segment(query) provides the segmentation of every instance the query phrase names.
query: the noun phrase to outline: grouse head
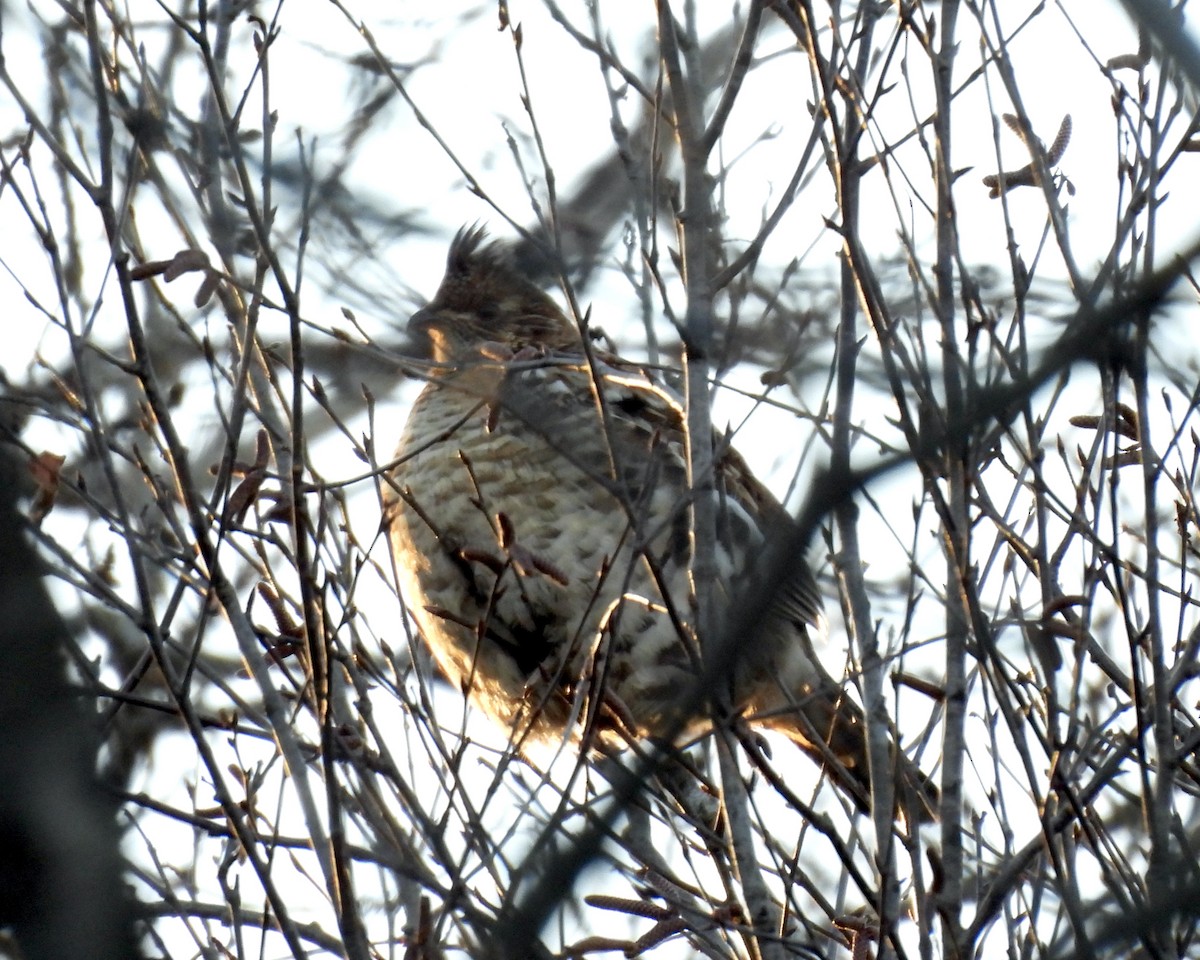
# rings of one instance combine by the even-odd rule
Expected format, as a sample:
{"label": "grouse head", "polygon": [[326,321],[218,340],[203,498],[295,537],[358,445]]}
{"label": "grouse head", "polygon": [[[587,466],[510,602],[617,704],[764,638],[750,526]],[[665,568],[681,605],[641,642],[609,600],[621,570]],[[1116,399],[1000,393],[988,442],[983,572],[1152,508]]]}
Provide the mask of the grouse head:
{"label": "grouse head", "polygon": [[479,357],[481,348],[501,346],[514,352],[529,347],[551,350],[578,351],[580,333],[554,301],[514,266],[504,247],[496,243],[485,243],[486,232],[480,227],[460,229],[450,246],[445,273],[434,298],[410,318],[409,331],[424,333],[430,339],[434,361],[453,365]]}

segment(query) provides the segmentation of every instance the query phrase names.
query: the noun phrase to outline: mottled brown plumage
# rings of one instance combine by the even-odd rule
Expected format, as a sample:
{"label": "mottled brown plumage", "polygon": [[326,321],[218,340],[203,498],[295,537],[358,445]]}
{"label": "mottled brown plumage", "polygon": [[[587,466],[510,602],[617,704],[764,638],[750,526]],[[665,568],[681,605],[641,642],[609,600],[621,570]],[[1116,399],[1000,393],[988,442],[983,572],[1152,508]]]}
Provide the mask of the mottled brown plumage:
{"label": "mottled brown plumage", "polygon": [[[429,336],[437,367],[412,409],[388,483],[387,515],[404,600],[443,672],[519,743],[585,734],[619,746],[630,737],[663,736],[679,696],[699,672],[699,646],[694,635],[683,411],[673,392],[645,371],[611,357],[587,364],[578,331],[550,297],[512,268],[499,246],[485,244],[478,229],[461,231],[451,246],[445,276],[432,302],[413,316],[409,328]],[[825,767],[862,808],[868,795],[862,712],[820,665],[811,642],[824,629],[819,597],[809,569],[799,558],[793,575],[767,612],[757,641],[737,653],[731,684],[731,705],[757,725],[782,731]],[[727,609],[771,532],[788,528],[789,516],[728,445],[716,442],[718,613]],[[923,784],[916,770],[900,756],[901,783]],[[708,723],[703,711],[687,729],[696,733]]]}

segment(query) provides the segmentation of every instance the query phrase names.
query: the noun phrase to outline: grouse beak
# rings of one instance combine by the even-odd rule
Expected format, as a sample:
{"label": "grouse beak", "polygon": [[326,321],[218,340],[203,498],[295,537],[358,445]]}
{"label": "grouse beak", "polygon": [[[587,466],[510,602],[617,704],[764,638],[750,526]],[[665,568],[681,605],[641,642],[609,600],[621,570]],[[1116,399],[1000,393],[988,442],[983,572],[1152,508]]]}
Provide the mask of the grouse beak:
{"label": "grouse beak", "polygon": [[407,326],[409,332],[416,333],[428,333],[430,326],[436,321],[436,313],[427,306],[418,310],[410,316]]}
{"label": "grouse beak", "polygon": [[446,338],[446,314],[428,305],[411,314],[407,327],[410,337],[418,338],[427,344],[434,360],[438,362],[446,362],[450,359]]}

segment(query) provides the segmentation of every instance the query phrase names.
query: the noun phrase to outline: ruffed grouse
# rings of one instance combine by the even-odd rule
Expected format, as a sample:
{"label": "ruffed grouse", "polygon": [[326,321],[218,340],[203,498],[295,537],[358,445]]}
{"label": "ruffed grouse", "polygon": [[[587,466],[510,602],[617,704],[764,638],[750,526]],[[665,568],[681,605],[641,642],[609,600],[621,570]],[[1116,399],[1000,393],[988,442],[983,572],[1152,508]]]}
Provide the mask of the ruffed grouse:
{"label": "ruffed grouse", "polygon": [[[577,326],[478,229],[459,231],[450,248],[445,276],[433,300],[410,319],[410,330],[429,336],[435,370],[413,407],[387,484],[386,509],[403,598],[442,671],[519,743],[590,732],[602,742],[620,745],[627,737],[662,736],[681,694],[699,671],[699,645],[691,630],[696,605],[689,575],[690,548],[683,409],[671,390],[637,366],[602,355],[589,365]],[[767,612],[757,641],[736,652],[731,704],[754,724],[784,732],[820,763],[863,809],[868,795],[863,714],[819,664],[811,643],[823,620],[818,592],[806,564],[797,559],[795,572]],[[770,531],[788,527],[791,518],[719,437],[715,442],[718,507],[718,611],[727,607],[741,571],[752,566]],[[931,790],[907,759],[898,756],[901,804],[921,793],[916,815],[923,820]],[[701,714],[688,729],[695,732],[707,719]]]}

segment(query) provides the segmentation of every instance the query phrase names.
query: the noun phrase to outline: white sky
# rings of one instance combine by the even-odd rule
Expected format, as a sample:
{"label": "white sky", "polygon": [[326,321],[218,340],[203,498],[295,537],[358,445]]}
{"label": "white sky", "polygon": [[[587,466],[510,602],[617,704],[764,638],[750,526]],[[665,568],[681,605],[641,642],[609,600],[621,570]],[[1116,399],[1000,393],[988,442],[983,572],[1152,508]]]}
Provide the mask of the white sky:
{"label": "white sky", "polygon": [[[517,134],[527,131],[511,37],[497,30],[494,12],[447,33],[453,11],[480,9],[475,3],[362,3],[351,8],[398,65],[431,59],[408,83],[408,93],[508,215],[521,224],[533,219],[524,185],[505,144],[504,123]],[[1101,61],[1138,46],[1118,4],[1098,0],[1053,2],[1012,48],[1024,104],[1042,139],[1051,140],[1064,114],[1073,118],[1073,135],[1060,167],[1077,189],[1069,207],[1075,258],[1086,274],[1106,251],[1115,217],[1112,87],[1070,32],[1071,18]],[[398,103],[380,116],[349,182],[387,210],[415,209],[434,235],[409,238],[381,249],[382,268],[415,297],[378,304],[377,315],[358,318],[374,329],[401,322],[419,298],[431,295],[441,274],[446,241],[463,222],[488,221],[497,235],[509,235],[500,217],[463,188],[462,176]],[[272,52],[273,108],[279,113],[278,150],[290,154],[294,132],[318,141],[317,165],[336,161],[352,95],[343,62],[364,52],[363,39],[331,3],[286,3],[280,37]],[[779,30],[763,48],[780,51],[771,65],[752,73],[729,126],[724,157],[745,153],[728,192],[729,237],[750,237],[785,183],[778,180],[808,134],[807,70]],[[574,176],[610,148],[609,108],[594,60],[575,51],[539,3],[513,0],[510,18],[522,24],[532,103],[563,192]],[[979,83],[957,109],[970,120],[956,129],[955,166],[975,168],[962,178],[955,194],[967,261],[1007,271],[1002,207],[979,182],[995,168],[992,115],[1011,108],[995,87],[993,108]],[[8,305],[1,367],[14,379],[22,378],[35,350],[58,358],[63,345],[12,277],[52,304],[47,259],[23,230],[5,230],[0,237],[0,287]],[[768,247],[766,258],[782,261],[813,246],[812,261],[835,264],[836,242],[820,219],[834,210],[831,198],[823,209],[794,207]],[[23,33],[31,15],[15,6],[5,12],[4,55],[13,76],[41,77],[40,50]],[[1008,196],[1016,239],[1028,261],[1045,229],[1044,200],[1036,190],[1021,189]],[[763,473],[788,462],[771,438],[786,430],[787,414],[757,418],[740,447]],[[626,53],[643,46],[652,5],[601,4],[607,28]],[[596,304],[596,321],[613,333],[632,295],[616,270],[600,277],[584,298]],[[1195,203],[1167,204],[1159,236],[1163,258],[1193,236]],[[881,213],[869,243],[879,252],[895,252],[897,224],[910,216],[881,191],[866,198]],[[87,289],[112,300],[98,311],[98,329],[118,340],[123,323],[114,292],[93,258],[84,275]],[[166,39],[157,3],[135,0],[127,4],[152,64]],[[190,758],[165,741],[156,758],[157,775],[181,785],[194,777]],[[140,227],[157,256],[168,257],[183,245],[176,230],[148,215]],[[360,464],[345,459],[345,444],[336,438],[314,452],[328,478],[354,474]],[[969,17],[962,11],[956,75],[963,76],[980,62]],[[304,314],[336,324],[342,302],[322,298],[312,283],[306,288]],[[24,126],[19,109],[0,94],[0,137],[8,138]],[[1018,139],[1005,129],[1000,138],[1006,169],[1022,166],[1029,159]],[[911,124],[902,87],[889,94],[896,126],[882,129],[887,138]],[[1196,364],[1193,331],[1166,329],[1161,336],[1187,350],[1180,364]],[[375,623],[387,623],[393,597],[361,597]],[[922,162],[915,150],[897,158],[928,197]],[[408,391],[382,401],[381,416],[392,416],[398,435]],[[235,30],[236,64],[248,64],[250,28],[244,23]],[[900,475],[879,494],[912,498],[913,475]],[[1016,24],[1036,3],[1003,3],[1004,15]],[[191,99],[175,106],[195,116],[204,84],[197,74]],[[1177,191],[1197,182],[1195,167],[1173,171]],[[57,4],[35,0],[30,9],[54,21],[61,15]],[[914,211],[918,244],[931,242],[926,218]],[[586,28],[584,4],[563,2],[568,14]],[[369,496],[359,505],[361,529],[370,528]],[[0,210],[11,224],[15,217],[0,194]],[[1057,264],[1049,263],[1043,274],[1061,278]],[[728,8],[712,4],[712,16],[726,16]],[[884,551],[888,537],[878,531],[874,541]],[[841,655],[835,644],[830,654],[834,670]],[[735,404],[724,415],[737,418]]]}

